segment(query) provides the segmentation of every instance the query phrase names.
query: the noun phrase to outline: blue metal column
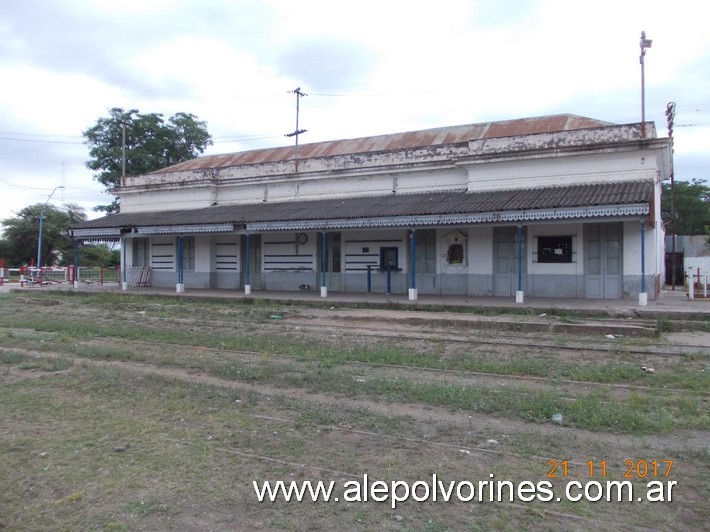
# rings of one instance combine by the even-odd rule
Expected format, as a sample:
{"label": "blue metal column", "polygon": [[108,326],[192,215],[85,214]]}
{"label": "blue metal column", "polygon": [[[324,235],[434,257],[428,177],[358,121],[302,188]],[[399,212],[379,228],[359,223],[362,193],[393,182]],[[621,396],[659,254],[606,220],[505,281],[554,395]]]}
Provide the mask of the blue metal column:
{"label": "blue metal column", "polygon": [[73,239],[74,255],[74,275],[73,284],[74,288],[78,288],[78,284],[79,276],[78,278],[79,270],[79,243],[77,239]]}
{"label": "blue metal column", "polygon": [[646,292],[645,267],[645,224],[643,221],[641,224],[641,270],[642,274],[641,285],[641,292]]}
{"label": "blue metal column", "polygon": [[416,230],[412,228],[410,235],[410,282],[409,295],[408,299],[412,301],[417,299],[416,278],[415,268],[416,264]]}
{"label": "blue metal column", "polygon": [[324,230],[322,233],[322,243],[321,272],[321,297],[327,297],[326,273],[327,267],[327,234]]}
{"label": "blue metal column", "polygon": [[646,279],[645,278],[645,223],[643,220],[641,223],[641,291],[639,294],[639,305],[643,306],[647,305]]}
{"label": "blue metal column", "polygon": [[122,259],[121,263],[122,273],[122,290],[127,290],[128,286],[127,279],[127,250],[126,252],[127,246],[127,240],[124,236],[121,240],[122,250]]}
{"label": "blue metal column", "polygon": [[250,272],[250,235],[247,231],[246,235],[245,252],[245,278],[244,291],[245,295],[251,295]]}
{"label": "blue metal column", "polygon": [[176,291],[179,293],[184,292],[184,287],[183,270],[184,266],[183,251],[183,237],[178,235],[176,242],[176,256],[177,276],[177,280]]}
{"label": "blue metal column", "polygon": [[524,300],[523,286],[522,282],[523,266],[523,229],[522,225],[518,225],[517,236],[517,241],[518,259],[517,263],[518,269],[518,286],[516,296],[516,303],[522,303]]}

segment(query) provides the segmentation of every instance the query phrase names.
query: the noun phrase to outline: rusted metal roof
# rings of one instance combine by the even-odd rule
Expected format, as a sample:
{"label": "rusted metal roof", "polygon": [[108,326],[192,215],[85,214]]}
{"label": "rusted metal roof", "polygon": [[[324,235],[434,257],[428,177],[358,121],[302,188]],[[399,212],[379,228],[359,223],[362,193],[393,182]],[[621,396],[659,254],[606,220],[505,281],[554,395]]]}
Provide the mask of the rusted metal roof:
{"label": "rusted metal roof", "polygon": [[[299,145],[298,152],[299,159],[317,158],[341,155],[419,148],[433,146],[465,143],[475,140],[564,131],[609,126],[609,122],[568,114],[546,116],[476,124],[454,126],[352,139],[335,140]],[[285,146],[218,155],[206,156],[191,160],[154,172],[158,174],[185,171],[224,168],[244,165],[288,161],[295,157],[295,146]]]}
{"label": "rusted metal roof", "polygon": [[331,199],[217,206],[198,209],[133,213],[120,213],[85,222],[71,229],[127,228],[146,226],[169,226],[217,224],[232,223],[241,228],[251,223],[308,221],[364,218],[371,219],[413,216],[470,214],[602,206],[650,204],[653,196],[653,183],[649,181],[636,182],[606,183],[557,187],[477,192],[448,192],[343,198]]}

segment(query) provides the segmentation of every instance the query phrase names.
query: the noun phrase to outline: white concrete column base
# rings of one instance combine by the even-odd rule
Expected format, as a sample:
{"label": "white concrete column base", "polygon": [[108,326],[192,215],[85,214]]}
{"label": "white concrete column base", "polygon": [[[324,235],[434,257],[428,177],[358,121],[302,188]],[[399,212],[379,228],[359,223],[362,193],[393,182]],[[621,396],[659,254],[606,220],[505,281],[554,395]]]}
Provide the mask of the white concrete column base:
{"label": "white concrete column base", "polygon": [[324,298],[327,297],[328,293],[328,290],[326,286],[321,286],[320,289],[320,296]]}
{"label": "white concrete column base", "polygon": [[73,280],[73,287],[74,289],[78,289],[79,285],[79,283],[76,279],[74,282]]}
{"label": "white concrete column base", "polygon": [[418,297],[418,290],[415,288],[410,288],[408,291],[408,299],[411,301],[416,301]]}
{"label": "white concrete column base", "polygon": [[184,293],[185,289],[185,287],[184,283],[177,283],[176,286],[176,292],[179,293]]}
{"label": "white concrete column base", "polygon": [[122,290],[124,290],[124,291],[128,289],[128,283],[124,281],[123,283],[122,281]]}
{"label": "white concrete column base", "polygon": [[245,286],[244,284],[244,294],[246,295],[250,295],[251,293],[251,286],[250,284],[246,284]]}
{"label": "white concrete column base", "polygon": [[524,303],[524,291],[516,291],[516,303]]}
{"label": "white concrete column base", "polygon": [[689,268],[687,273],[688,277],[688,296],[689,300],[694,300],[694,284],[693,269]]}

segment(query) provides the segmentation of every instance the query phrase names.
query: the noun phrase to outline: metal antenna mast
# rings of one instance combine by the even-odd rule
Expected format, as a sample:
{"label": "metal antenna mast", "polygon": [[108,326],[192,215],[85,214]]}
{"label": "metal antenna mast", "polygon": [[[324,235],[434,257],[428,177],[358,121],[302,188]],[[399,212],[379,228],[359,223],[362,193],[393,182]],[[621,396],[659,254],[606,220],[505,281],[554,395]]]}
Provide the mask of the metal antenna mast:
{"label": "metal antenna mast", "polygon": [[646,49],[652,47],[652,40],[646,37],[645,31],[641,32],[640,46],[641,84],[641,135],[643,141],[646,137],[645,110],[645,62],[644,58],[646,53]]}
{"label": "metal antenna mast", "polygon": [[675,290],[676,278],[676,222],[675,205],[674,182],[674,166],[673,159],[674,147],[673,130],[676,104],[673,102],[668,102],[665,115],[666,114],[671,151],[670,158],[671,203],[671,213],[670,228],[672,231],[672,263],[671,268],[672,290]]}
{"label": "metal antenna mast", "polygon": [[307,94],[303,93],[299,87],[289,92],[296,94],[296,128],[294,132],[284,135],[287,137],[295,137],[295,173],[298,173],[298,147],[299,135],[308,131],[304,129],[299,129],[300,98],[301,97],[307,96]]}

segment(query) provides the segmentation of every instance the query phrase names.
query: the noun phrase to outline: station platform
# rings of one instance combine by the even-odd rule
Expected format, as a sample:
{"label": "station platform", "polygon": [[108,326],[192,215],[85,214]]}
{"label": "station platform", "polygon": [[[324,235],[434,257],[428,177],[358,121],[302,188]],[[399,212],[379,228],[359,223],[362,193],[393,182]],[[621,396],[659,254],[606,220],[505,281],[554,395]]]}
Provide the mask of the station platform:
{"label": "station platform", "polygon": [[579,314],[646,317],[651,319],[663,316],[701,320],[710,319],[710,298],[698,298],[691,300],[681,288],[662,290],[656,299],[649,299],[647,305],[640,306],[637,299],[608,300],[573,298],[543,298],[525,297],[523,303],[517,303],[514,297],[481,297],[461,295],[445,295],[419,294],[416,300],[410,301],[406,294],[344,293],[330,291],[326,297],[321,297],[320,291],[283,291],[253,290],[249,296],[242,290],[187,289],[179,294],[175,289],[150,287],[130,287],[126,290],[114,283],[101,285],[95,284],[86,285],[82,284],[77,288],[61,284],[40,287],[22,288],[11,285],[0,286],[0,293],[12,290],[35,291],[53,291],[104,292],[134,294],[149,294],[185,298],[242,299],[265,300],[287,304],[304,303],[310,305],[324,306],[385,308],[395,310],[464,311],[494,309],[500,312],[523,313],[527,312],[548,313],[567,311]]}

